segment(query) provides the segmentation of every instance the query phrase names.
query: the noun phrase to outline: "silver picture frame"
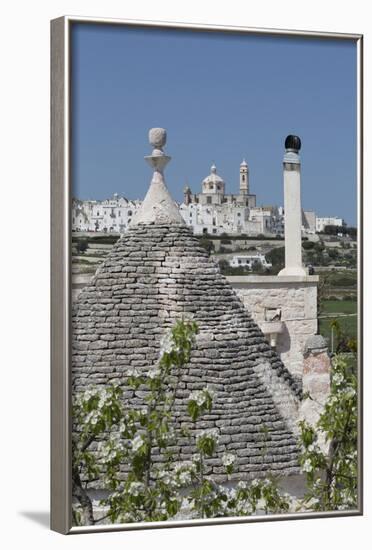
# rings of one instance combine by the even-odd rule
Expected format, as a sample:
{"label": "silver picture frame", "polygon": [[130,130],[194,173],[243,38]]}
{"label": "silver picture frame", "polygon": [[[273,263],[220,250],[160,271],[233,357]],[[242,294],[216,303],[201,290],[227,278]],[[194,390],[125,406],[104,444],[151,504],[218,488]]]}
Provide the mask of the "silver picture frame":
{"label": "silver picture frame", "polygon": [[[131,20],[123,20],[104,18],[64,16],[51,21],[51,529],[63,534],[162,528],[286,520],[353,515],[361,515],[363,511],[363,346],[362,338],[363,318],[362,256],[363,240],[363,62],[363,34],[330,33],[309,31],[272,29]],[[340,39],[354,42],[357,47],[357,170],[358,204],[358,366],[359,385],[358,438],[359,460],[358,509],[345,511],[286,514],[240,518],[224,518],[218,519],[106,525],[77,527],[72,526],[71,447],[71,212],[71,48],[71,30],[74,23],[85,24],[129,26],[145,29],[184,29],[214,33],[237,33],[261,35],[329,39]]]}

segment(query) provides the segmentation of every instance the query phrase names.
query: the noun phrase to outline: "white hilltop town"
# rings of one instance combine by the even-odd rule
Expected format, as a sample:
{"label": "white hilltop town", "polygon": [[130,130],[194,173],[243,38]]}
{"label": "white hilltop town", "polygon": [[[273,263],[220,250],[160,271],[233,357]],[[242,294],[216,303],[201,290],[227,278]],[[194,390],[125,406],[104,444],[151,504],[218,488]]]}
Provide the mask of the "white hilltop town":
{"label": "white hilltop town", "polygon": [[[195,235],[223,235],[221,234],[256,236],[260,235],[279,236],[284,235],[284,208],[280,206],[256,206],[256,195],[250,193],[249,167],[244,159],[239,168],[239,194],[226,193],[227,186],[222,177],[218,174],[216,165],[212,164],[209,175],[201,181],[201,192],[194,194],[188,184],[184,189],[184,198],[182,203],[176,205],[185,223],[192,228]],[[78,232],[124,233],[128,228],[137,210],[141,207],[142,201],[138,200],[130,200],[116,193],[110,198],[102,200],[85,200],[73,199],[72,210],[72,230]],[[345,225],[343,219],[339,217],[318,217],[314,211],[302,210],[302,233],[310,235],[323,231],[326,226],[332,226],[341,227]]]}

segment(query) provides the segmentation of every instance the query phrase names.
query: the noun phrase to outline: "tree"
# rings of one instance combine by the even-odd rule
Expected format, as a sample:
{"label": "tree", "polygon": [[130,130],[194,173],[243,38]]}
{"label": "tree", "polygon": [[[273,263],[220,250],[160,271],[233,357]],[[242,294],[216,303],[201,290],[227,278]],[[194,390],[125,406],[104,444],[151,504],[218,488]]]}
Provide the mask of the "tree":
{"label": "tree", "polygon": [[319,278],[318,288],[317,293],[317,318],[324,312],[324,302],[329,295],[330,283],[330,278],[328,274],[321,274]]}
{"label": "tree", "polygon": [[[306,508],[317,511],[327,511],[351,509],[356,508],[357,503],[357,380],[352,364],[344,354],[333,357],[332,366],[331,389],[323,412],[314,428],[305,421],[300,421],[302,451],[301,460],[302,468],[306,475],[307,485],[307,490],[302,503]],[[326,443],[329,448],[325,451],[321,446],[322,441]]]}
{"label": "tree", "polygon": [[[134,370],[126,381],[133,391],[139,390],[148,392],[144,406],[137,410],[123,407],[122,390],[116,386],[107,389],[93,388],[75,396],[73,412],[74,425],[73,452],[73,515],[75,524],[94,524],[107,518],[112,522],[136,522],[165,520],[175,516],[180,509],[184,498],[180,489],[187,489],[187,499],[192,517],[219,517],[229,515],[246,515],[255,512],[262,503],[265,513],[289,510],[287,495],[280,495],[275,478],[238,484],[234,489],[222,487],[206,474],[205,459],[214,456],[218,443],[219,429],[199,430],[194,441],[186,429],[180,434],[190,438],[190,443],[195,445],[195,453],[190,461],[177,463],[171,450],[177,435],[172,413],[179,377],[179,370],[188,362],[193,342],[198,329],[195,323],[190,321],[178,321],[163,341],[158,363],[144,376]],[[191,393],[188,400],[188,411],[191,419],[194,423],[205,413],[211,413],[214,395],[213,389],[207,387]],[[100,502],[109,510],[104,517],[95,517],[91,499],[85,486],[86,482],[99,479],[104,481],[110,492],[109,496]],[[232,474],[236,455],[225,453],[222,458],[222,465],[227,475]],[[124,481],[121,477],[120,466],[124,462],[129,469]],[[161,451],[163,462],[154,459]]]}
{"label": "tree", "polygon": [[[278,513],[288,511],[290,499],[279,491],[277,481],[274,477],[246,482],[241,481],[234,487],[220,486],[207,473],[207,460],[216,457],[220,436],[218,428],[198,429],[195,423],[196,438],[187,430],[176,423],[173,411],[181,369],[188,363],[198,328],[193,321],[179,320],[162,340],[159,359],[144,375],[134,369],[129,374],[126,386],[145,395],[143,404],[136,409],[126,406],[122,391],[117,385],[106,388],[94,387],[74,396],[73,413],[73,516],[75,524],[95,524],[105,519],[114,522],[135,522],[158,521],[174,518],[186,501],[189,517],[203,518],[250,515],[259,511]],[[315,427],[300,421],[302,451],[300,461],[307,480],[307,491],[300,506],[313,510],[341,510],[355,507],[357,495],[357,381],[352,366],[341,354],[333,359],[331,392],[324,409]],[[212,412],[215,393],[212,386],[190,392],[187,403],[187,409],[191,422],[196,423]],[[110,492],[100,503],[108,510],[105,516],[99,515],[94,509],[86,484],[94,479],[103,482]],[[172,447],[179,436],[188,438],[196,450],[189,461],[176,462]],[[233,453],[225,452],[221,459],[221,468],[229,479],[237,459]],[[265,426],[261,426],[264,443],[267,436]],[[322,440],[328,443],[328,450],[321,447]],[[124,478],[120,469],[124,463],[126,472]],[[263,444],[262,457],[267,452]]]}
{"label": "tree", "polygon": [[307,240],[302,242],[302,248],[305,250],[310,250],[314,248],[315,243],[313,241],[309,241]]}
{"label": "tree", "polygon": [[208,253],[209,254],[214,251],[215,247],[213,242],[205,237],[202,237],[199,242],[200,246],[204,248]]}
{"label": "tree", "polygon": [[222,259],[218,261],[219,265],[220,268],[221,272],[221,273],[225,273],[229,270],[230,266],[229,262],[227,260],[223,259]]}
{"label": "tree", "polygon": [[272,266],[271,272],[276,273],[282,269],[284,268],[285,260],[285,248],[283,247],[277,247],[269,251],[266,255],[266,260],[273,265]]}
{"label": "tree", "polygon": [[335,331],[336,339],[336,346],[335,353],[337,354],[341,353],[356,352],[357,350],[357,342],[355,338],[350,338],[345,332],[342,328],[341,324],[337,319],[333,319],[330,323],[331,329]]}
{"label": "tree", "polygon": [[84,254],[88,248],[88,244],[87,239],[78,239],[77,243],[76,244],[77,250],[79,254]]}

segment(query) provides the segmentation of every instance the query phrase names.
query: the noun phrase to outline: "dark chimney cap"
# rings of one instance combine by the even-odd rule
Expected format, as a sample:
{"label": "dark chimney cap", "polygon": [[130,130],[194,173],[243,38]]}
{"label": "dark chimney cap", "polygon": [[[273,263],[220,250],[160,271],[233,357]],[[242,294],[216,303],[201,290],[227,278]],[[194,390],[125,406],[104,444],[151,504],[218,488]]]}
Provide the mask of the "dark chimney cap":
{"label": "dark chimney cap", "polygon": [[301,148],[301,141],[299,137],[295,135],[289,135],[286,137],[285,144],[285,148],[288,149],[292,149],[296,151],[299,151]]}

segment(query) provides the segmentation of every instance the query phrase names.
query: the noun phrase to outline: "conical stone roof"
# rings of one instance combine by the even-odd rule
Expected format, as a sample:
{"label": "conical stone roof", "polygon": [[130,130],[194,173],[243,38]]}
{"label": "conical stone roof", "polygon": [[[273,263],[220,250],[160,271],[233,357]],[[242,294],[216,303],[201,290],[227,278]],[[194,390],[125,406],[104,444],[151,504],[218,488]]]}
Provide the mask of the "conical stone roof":
{"label": "conical stone roof", "polygon": [[[85,389],[91,384],[105,385],[114,380],[124,379],[132,367],[146,373],[159,358],[159,342],[166,329],[184,314],[191,315],[198,324],[200,330],[189,364],[181,375],[175,408],[175,416],[178,422],[193,428],[186,410],[188,394],[192,391],[210,385],[216,389],[216,398],[212,413],[203,417],[195,428],[218,427],[221,434],[219,453],[230,451],[237,454],[237,478],[244,479],[252,474],[270,471],[283,474],[294,473],[297,469],[296,441],[285,413],[292,414],[300,393],[294,380],[265,340],[263,335],[219,269],[185,225],[138,225],[133,227],[117,242],[112,251],[89,285],[81,292],[73,313],[73,351],[72,360],[73,386],[76,391]],[[180,438],[178,451],[180,459],[188,459],[193,451],[188,440]],[[130,390],[125,395],[132,406],[141,406],[143,396],[139,390],[134,398]],[[210,460],[211,469],[220,480],[224,479],[219,466],[213,466],[216,461]]]}
{"label": "conical stone roof", "polygon": [[[116,244],[87,287],[81,292],[73,309],[72,322],[72,369],[73,391],[82,391],[92,384],[103,386],[113,381],[122,381],[126,406],[141,407],[145,393],[139,390],[135,393],[124,386],[128,372],[134,367],[145,374],[158,361],[161,338],[179,317],[190,316],[198,323],[199,330],[189,363],[180,374],[174,411],[176,426],[189,428],[194,435],[202,428],[218,428],[221,435],[217,453],[220,457],[226,450],[238,456],[233,479],[247,479],[270,472],[284,475],[298,472],[298,452],[293,428],[302,391],[265,339],[261,331],[214,262],[187,226],[174,219],[167,223],[148,221],[131,226]],[[187,399],[191,391],[204,388],[208,384],[217,391],[212,412],[194,424],[187,413]],[[188,460],[195,449],[188,439],[179,435],[175,449],[179,460]],[[207,459],[207,465],[217,482],[226,480],[220,460]]]}

